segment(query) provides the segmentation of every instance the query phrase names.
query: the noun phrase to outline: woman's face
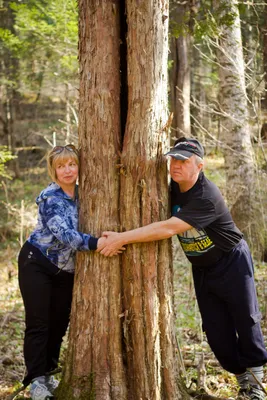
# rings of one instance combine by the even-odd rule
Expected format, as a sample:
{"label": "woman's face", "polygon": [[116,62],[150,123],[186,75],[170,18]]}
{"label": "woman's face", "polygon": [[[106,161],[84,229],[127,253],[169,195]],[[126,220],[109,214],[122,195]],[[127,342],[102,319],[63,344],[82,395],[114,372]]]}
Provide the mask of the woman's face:
{"label": "woman's face", "polygon": [[70,158],[70,159],[59,161],[57,162],[55,172],[56,170],[57,183],[61,186],[74,186],[76,183],[78,176],[78,166],[74,159]]}

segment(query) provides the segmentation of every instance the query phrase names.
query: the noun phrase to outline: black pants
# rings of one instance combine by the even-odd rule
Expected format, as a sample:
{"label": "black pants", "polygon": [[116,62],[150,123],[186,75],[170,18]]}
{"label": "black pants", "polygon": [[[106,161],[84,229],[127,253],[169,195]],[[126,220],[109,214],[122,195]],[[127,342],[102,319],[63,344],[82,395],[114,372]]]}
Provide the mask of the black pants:
{"label": "black pants", "polygon": [[26,242],[20,252],[18,260],[19,270],[19,284],[24,303],[25,311],[26,324],[24,344],[24,355],[27,372],[23,382],[26,386],[33,378],[44,375],[56,367],[58,362],[61,344],[68,326],[70,313],[74,275],[70,273],[60,270],[47,259],[37,248]]}
{"label": "black pants", "polygon": [[252,259],[246,242],[243,239],[232,251],[228,253],[215,265],[211,267],[201,269],[197,267],[193,267],[193,275],[197,298],[205,332],[210,346],[218,360],[225,369],[232,373],[239,374],[245,372],[246,368],[261,366],[267,362],[267,354],[260,325],[261,315],[259,311],[254,281],[254,275]]}

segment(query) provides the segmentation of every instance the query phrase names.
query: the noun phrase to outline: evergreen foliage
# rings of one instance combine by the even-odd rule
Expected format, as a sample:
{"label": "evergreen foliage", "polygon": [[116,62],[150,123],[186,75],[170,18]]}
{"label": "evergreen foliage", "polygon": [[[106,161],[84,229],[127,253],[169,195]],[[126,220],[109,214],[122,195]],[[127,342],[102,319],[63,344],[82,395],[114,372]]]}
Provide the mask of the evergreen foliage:
{"label": "evergreen foliage", "polygon": [[35,1],[31,0],[30,1],[14,2],[10,2],[9,6],[13,13],[15,22],[12,30],[4,27],[0,28],[0,38],[4,49],[19,60],[19,76],[17,79],[21,83],[16,82],[22,93],[25,89],[38,90],[42,84],[45,78],[52,82],[59,81],[65,83],[77,79],[78,68],[77,55],[78,27],[77,17],[78,13],[77,8],[77,4],[75,0],[39,0]]}

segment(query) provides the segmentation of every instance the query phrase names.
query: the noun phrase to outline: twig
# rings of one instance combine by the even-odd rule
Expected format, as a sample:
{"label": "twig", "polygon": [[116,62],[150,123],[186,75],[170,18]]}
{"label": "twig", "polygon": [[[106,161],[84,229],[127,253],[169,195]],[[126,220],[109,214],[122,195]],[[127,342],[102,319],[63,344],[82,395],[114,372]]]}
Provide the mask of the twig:
{"label": "twig", "polygon": [[22,248],[23,245],[23,238],[24,222],[24,200],[21,200],[21,216],[20,233],[20,244]]}
{"label": "twig", "polygon": [[175,335],[176,340],[177,350],[179,362],[180,368],[181,366],[181,371],[185,378],[186,378],[187,374],[186,376],[186,371],[183,358],[180,348],[179,342],[177,336]]}
{"label": "twig", "polygon": [[258,384],[262,389],[267,396],[267,392],[264,387],[261,381],[259,381],[259,380],[255,375],[251,369],[247,368],[247,370],[253,377]]}
{"label": "twig", "polygon": [[[4,189],[5,193],[5,194],[7,205],[9,205],[9,199],[7,186],[5,182],[3,180],[1,183]],[[7,223],[9,220],[10,213],[9,211],[9,207],[7,207]]]}
{"label": "twig", "polygon": [[198,387],[201,391],[202,389],[206,391],[207,391],[206,382],[206,371],[204,359],[204,355],[202,351],[201,355],[197,369],[198,377]]}

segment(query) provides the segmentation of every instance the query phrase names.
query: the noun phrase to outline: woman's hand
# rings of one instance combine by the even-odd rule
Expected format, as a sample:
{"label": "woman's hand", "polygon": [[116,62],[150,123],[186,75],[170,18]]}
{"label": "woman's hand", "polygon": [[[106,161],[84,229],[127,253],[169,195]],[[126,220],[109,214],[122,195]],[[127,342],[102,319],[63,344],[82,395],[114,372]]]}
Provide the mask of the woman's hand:
{"label": "woman's hand", "polygon": [[98,240],[97,250],[96,251],[101,253],[102,255],[112,257],[110,256],[116,255],[122,253],[125,249],[123,241],[121,240],[120,233],[110,231],[106,231],[102,233],[102,237]]}

